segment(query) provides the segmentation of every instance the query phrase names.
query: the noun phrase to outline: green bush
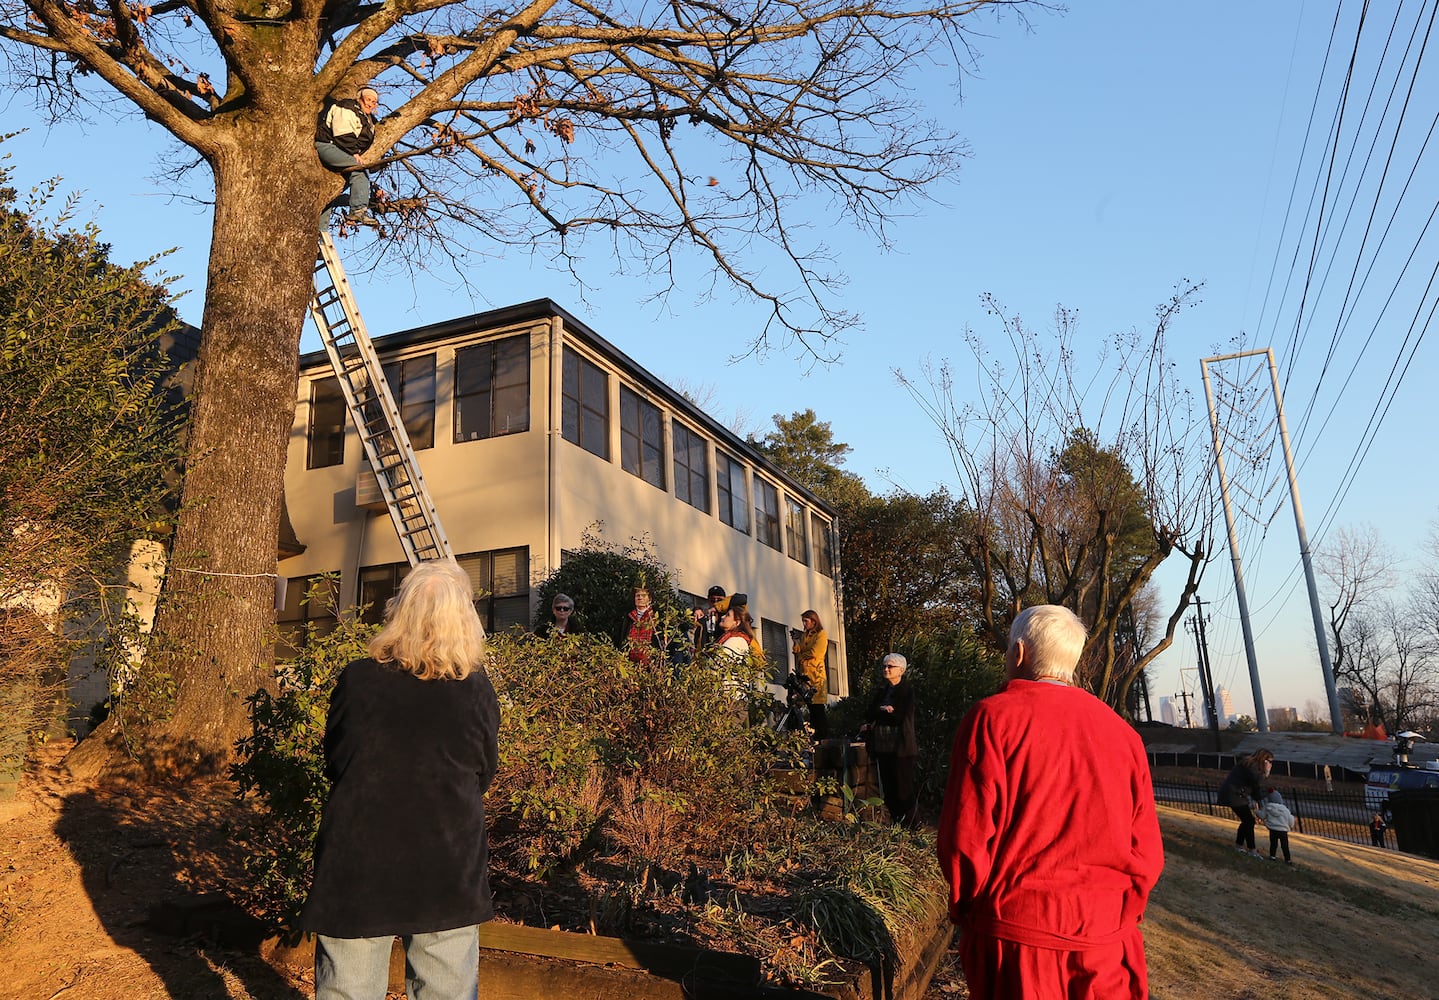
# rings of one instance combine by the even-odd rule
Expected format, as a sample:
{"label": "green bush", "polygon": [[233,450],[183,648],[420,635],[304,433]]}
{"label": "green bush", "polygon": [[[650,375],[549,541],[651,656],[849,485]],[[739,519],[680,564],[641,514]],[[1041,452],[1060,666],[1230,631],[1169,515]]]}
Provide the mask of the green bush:
{"label": "green bush", "polygon": [[628,614],[633,608],[633,593],[636,588],[648,588],[658,622],[662,648],[672,642],[687,648],[692,628],[691,609],[680,600],[670,569],[659,560],[648,543],[641,540],[622,547],[604,541],[592,529],[585,532],[580,550],[566,553],[562,566],[539,585],[535,629],[548,620],[554,595],[563,593],[575,600],[573,630],[606,636],[617,646],[623,647],[628,629]]}
{"label": "green bush", "polygon": [[[751,664],[736,668],[707,659],[680,668],[632,661],[603,636],[583,635],[545,639],[516,632],[490,637],[488,670],[502,702],[499,769],[487,799],[494,859],[542,874],[573,858],[584,845],[616,842],[636,853],[636,866],[672,861],[682,842],[722,841],[735,836],[762,811],[770,790],[768,772],[783,741],[765,727],[751,726],[752,696],[761,667]],[[277,693],[259,692],[250,701],[254,734],[240,741],[234,775],[242,795],[255,797],[261,814],[258,834],[247,844],[252,909],[278,925],[290,925],[302,904],[311,878],[313,845],[328,787],[324,774],[323,736],[330,693],[342,667],[362,655],[375,628],[343,615],[339,626],[328,635],[310,634],[295,661],[283,667]]]}
{"label": "green bush", "polygon": [[528,868],[542,870],[568,859],[584,841],[624,829],[633,843],[647,842],[642,826],[663,822],[673,828],[673,842],[729,836],[746,824],[765,799],[777,745],[773,732],[750,724],[753,699],[740,693],[754,691],[761,669],[752,663],[737,669],[708,658],[679,667],[633,662],[603,636],[583,635],[545,639],[500,636],[491,645],[490,675],[502,694],[500,769],[489,798],[497,855],[519,854]]}
{"label": "green bush", "polygon": [[237,763],[231,768],[240,796],[256,798],[261,820],[244,838],[250,909],[278,927],[292,927],[311,881],[314,841],[329,788],[323,753],[323,741],[330,696],[340,672],[350,662],[368,655],[367,644],[380,627],[362,622],[358,615],[342,615],[332,631],[322,635],[310,624],[295,659],[278,667],[278,690],[273,694],[262,689],[249,698],[253,734],[237,742]]}

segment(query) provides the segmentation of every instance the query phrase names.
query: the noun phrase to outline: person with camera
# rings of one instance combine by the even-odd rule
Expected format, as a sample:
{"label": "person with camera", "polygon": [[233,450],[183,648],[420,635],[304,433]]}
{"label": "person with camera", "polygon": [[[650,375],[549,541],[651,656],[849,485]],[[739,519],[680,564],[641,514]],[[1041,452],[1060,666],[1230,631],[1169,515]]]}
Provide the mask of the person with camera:
{"label": "person with camera", "polygon": [[706,607],[696,608],[694,613],[695,621],[693,640],[693,654],[697,659],[705,649],[720,642],[725,629],[721,624],[721,618],[729,605],[725,589],[718,585],[713,585],[708,590]]}
{"label": "person with camera", "polygon": [[913,687],[906,678],[907,660],[902,654],[892,652],[883,657],[881,669],[884,678],[874,691],[861,732],[878,766],[884,801],[893,823],[915,828],[918,821],[916,805],[915,768],[918,751],[914,720],[915,700]]}
{"label": "person with camera", "polygon": [[816,611],[810,609],[802,613],[802,629],[790,631],[797,672],[803,677],[810,691],[809,700],[809,717],[814,739],[820,741],[828,737],[826,710],[828,697],[825,661],[828,645],[827,636]]}

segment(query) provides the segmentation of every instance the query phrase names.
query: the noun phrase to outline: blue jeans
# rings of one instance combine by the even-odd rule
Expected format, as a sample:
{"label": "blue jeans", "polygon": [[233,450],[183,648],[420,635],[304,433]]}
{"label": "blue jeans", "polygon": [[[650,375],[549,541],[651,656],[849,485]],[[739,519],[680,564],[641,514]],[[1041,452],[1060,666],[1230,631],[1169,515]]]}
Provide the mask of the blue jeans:
{"label": "blue jeans", "polygon": [[[471,925],[444,931],[421,933],[402,937],[406,962],[406,989],[410,1000],[478,1000],[478,926]],[[315,953],[315,1000],[384,1000],[387,991],[389,962],[394,936],[363,938],[339,938],[317,935]]]}
{"label": "blue jeans", "polygon": [[[319,158],[326,167],[334,171],[343,173],[349,168],[355,167],[358,162],[355,157],[331,143],[316,142],[315,147]],[[366,172],[362,170],[354,170],[347,173],[349,189],[349,206],[351,210],[367,208],[370,200],[370,183]]]}

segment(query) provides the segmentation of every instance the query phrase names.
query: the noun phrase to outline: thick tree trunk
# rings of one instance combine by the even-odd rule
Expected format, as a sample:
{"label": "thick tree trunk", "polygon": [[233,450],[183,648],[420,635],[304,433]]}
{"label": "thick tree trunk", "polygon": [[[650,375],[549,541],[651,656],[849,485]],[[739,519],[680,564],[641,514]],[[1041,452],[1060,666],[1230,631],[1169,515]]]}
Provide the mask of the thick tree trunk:
{"label": "thick tree trunk", "polygon": [[319,210],[338,181],[317,163],[311,134],[259,129],[215,158],[216,204],[183,502],[143,679],[108,734],[99,734],[105,759],[121,750],[160,770],[184,775],[222,768],[232,756],[234,741],[249,730],[246,697],[271,682],[277,542],[285,463],[294,410],[299,346],[317,251]]}

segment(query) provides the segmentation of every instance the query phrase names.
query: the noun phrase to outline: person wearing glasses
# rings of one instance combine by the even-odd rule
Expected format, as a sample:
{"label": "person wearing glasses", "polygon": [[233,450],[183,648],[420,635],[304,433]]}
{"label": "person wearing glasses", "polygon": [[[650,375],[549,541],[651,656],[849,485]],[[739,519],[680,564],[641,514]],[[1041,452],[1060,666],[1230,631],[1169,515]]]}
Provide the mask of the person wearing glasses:
{"label": "person wearing glasses", "polygon": [[910,827],[917,826],[915,768],[918,751],[915,729],[915,700],[913,687],[906,678],[907,660],[902,654],[891,652],[883,658],[881,666],[883,681],[875,689],[866,716],[867,723],[861,730],[878,765],[884,802],[893,823]]}
{"label": "person wearing glasses", "polygon": [[536,631],[541,638],[577,634],[580,630],[574,621],[575,603],[568,595],[561,593],[555,595],[551,603],[551,616],[549,620],[542,622]]}

